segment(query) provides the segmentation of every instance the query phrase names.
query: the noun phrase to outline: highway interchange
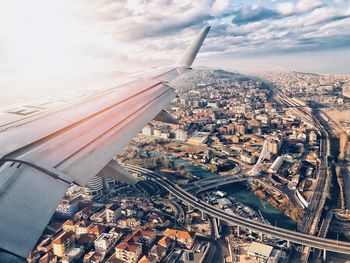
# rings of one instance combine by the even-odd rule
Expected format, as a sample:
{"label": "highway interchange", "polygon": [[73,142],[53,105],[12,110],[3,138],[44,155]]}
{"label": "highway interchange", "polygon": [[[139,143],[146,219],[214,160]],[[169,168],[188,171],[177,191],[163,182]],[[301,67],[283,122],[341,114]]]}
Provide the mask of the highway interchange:
{"label": "highway interchange", "polygon": [[139,173],[145,176],[150,180],[158,184],[185,203],[213,217],[233,225],[236,225],[260,233],[275,237],[284,240],[290,241],[290,242],[324,250],[329,251],[346,254],[350,254],[350,243],[315,236],[303,233],[297,232],[274,226],[250,220],[238,215],[233,214],[229,214],[199,199],[186,191],[164,176],[154,172],[140,167],[129,165],[123,165],[128,171]]}
{"label": "highway interchange", "polygon": [[329,251],[350,255],[350,242],[338,241],[312,235],[316,231],[310,231],[312,226],[315,226],[315,221],[317,223],[323,207],[323,202],[319,202],[324,199],[328,165],[327,151],[328,135],[318,119],[314,116],[316,112],[308,112],[306,108],[301,110],[297,105],[288,105],[288,100],[282,97],[283,103],[288,107],[292,107],[299,108],[299,113],[305,114],[306,121],[314,125],[319,131],[321,137],[320,144],[320,158],[319,175],[317,180],[317,184],[314,195],[310,202],[308,210],[305,215],[304,226],[301,230],[303,232],[297,232],[251,220],[235,214],[230,214],[207,203],[196,197],[196,193],[211,187],[213,185],[218,185],[236,182],[242,180],[242,178],[225,178],[220,182],[215,179],[197,183],[190,184],[185,190],[163,175],[140,167],[125,164],[124,166],[127,170],[141,174],[150,180],[156,183],[165,189],[174,196],[193,208],[205,213],[214,218],[216,218],[230,224],[249,229],[255,232],[263,234],[305,246],[323,250],[324,252]]}

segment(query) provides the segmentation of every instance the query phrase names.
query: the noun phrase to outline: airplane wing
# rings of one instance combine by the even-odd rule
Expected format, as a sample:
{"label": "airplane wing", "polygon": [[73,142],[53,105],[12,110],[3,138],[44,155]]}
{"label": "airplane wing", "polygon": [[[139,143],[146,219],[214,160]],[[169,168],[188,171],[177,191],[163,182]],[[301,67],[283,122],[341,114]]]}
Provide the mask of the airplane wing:
{"label": "airplane wing", "polygon": [[[33,248],[52,216],[60,200],[72,182],[84,187],[92,177],[100,173],[116,154],[121,154],[124,146],[149,122],[159,115],[162,110],[176,95],[174,88],[170,86],[169,82],[190,69],[192,63],[209,30],[207,26],[193,41],[179,61],[175,66],[159,70],[153,70],[144,75],[139,76],[134,80],[114,88],[97,93],[64,106],[49,110],[33,106],[22,109],[13,109],[0,113],[0,248],[4,251],[25,258]],[[119,167],[112,167],[113,169],[117,171]]]}

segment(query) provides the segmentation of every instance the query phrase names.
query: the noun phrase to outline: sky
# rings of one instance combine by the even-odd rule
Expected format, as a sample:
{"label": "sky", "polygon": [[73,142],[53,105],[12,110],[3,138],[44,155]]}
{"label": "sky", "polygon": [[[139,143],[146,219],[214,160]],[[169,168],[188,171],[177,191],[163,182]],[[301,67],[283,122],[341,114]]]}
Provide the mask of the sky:
{"label": "sky", "polygon": [[317,0],[288,0],[284,1],[270,0],[146,0],[62,0],[58,1],[46,0],[27,1],[13,0],[0,0],[0,89],[4,90],[4,86],[23,85],[29,79],[42,79],[51,80],[54,76],[79,75],[91,75],[102,72],[134,72],[173,64],[191,40],[204,26],[211,25],[211,30],[194,66],[201,67],[222,68],[239,72],[248,72],[284,69],[320,73],[341,73],[350,74],[350,2],[346,0],[323,1]]}

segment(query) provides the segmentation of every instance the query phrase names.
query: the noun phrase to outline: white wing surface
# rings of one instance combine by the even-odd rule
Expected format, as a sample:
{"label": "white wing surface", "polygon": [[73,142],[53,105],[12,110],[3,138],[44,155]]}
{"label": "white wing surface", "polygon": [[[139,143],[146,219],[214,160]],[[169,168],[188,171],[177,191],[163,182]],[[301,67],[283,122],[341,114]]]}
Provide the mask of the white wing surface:
{"label": "white wing surface", "polygon": [[0,114],[0,248],[5,251],[25,258],[32,249],[48,223],[60,200],[71,183],[75,183],[83,186],[94,176],[100,173],[116,154],[120,154],[123,148],[144,126],[158,115],[163,109],[176,95],[175,89],[169,86],[169,82],[188,70],[192,63],[209,29],[205,28],[185,52],[180,65],[150,72],[120,86],[98,93],[61,107],[49,110],[38,107],[33,107],[22,109],[13,109]]}

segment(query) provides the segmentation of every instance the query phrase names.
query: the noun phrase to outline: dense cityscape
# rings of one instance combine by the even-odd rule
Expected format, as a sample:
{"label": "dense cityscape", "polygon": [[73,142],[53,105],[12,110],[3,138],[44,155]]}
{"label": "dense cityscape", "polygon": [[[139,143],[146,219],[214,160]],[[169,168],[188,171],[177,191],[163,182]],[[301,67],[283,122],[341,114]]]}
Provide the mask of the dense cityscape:
{"label": "dense cityscape", "polygon": [[[30,256],[27,262],[140,262],[318,262],[323,259],[327,262],[345,262],[348,258],[340,253],[342,241],[350,241],[350,181],[349,177],[350,161],[350,77],[343,75],[322,75],[288,71],[263,73],[258,76],[248,76],[221,70],[194,70],[176,79],[172,84],[179,92],[167,110],[173,118],[171,122],[151,121],[125,148],[123,154],[114,157],[132,177],[121,182],[96,176],[84,187],[72,184]],[[336,239],[329,250],[302,244],[271,235],[266,231],[279,232],[281,228],[322,238]],[[228,217],[248,219],[258,226],[267,226],[263,232],[213,216],[214,212]]]}
{"label": "dense cityscape", "polygon": [[29,1],[0,1],[0,92],[0,263],[318,263],[350,263],[350,0],[165,0],[93,0]]}

